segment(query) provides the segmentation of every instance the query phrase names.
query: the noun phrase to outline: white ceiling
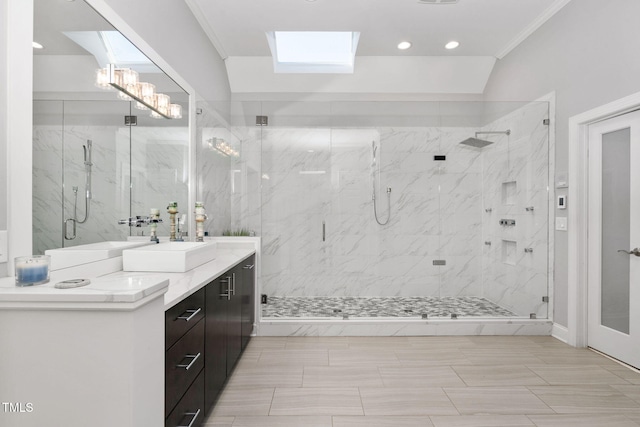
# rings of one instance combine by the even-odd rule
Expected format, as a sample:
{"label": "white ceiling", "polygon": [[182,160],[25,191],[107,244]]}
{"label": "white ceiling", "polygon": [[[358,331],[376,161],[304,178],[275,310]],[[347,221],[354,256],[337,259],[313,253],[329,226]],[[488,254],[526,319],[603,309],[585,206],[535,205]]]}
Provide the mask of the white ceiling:
{"label": "white ceiling", "polygon": [[[105,92],[95,86],[95,70],[106,65],[98,61],[98,57],[105,57],[104,53],[100,56],[97,51],[105,48],[97,37],[97,31],[115,31],[116,29],[84,1],[42,0],[34,0],[34,40],[44,45],[44,49],[34,49],[34,74],[33,89],[40,96],[47,92],[64,93],[71,98],[78,97],[82,93],[95,93],[104,94]],[[185,98],[183,90],[150,61],[136,67],[143,75],[144,80],[155,84],[158,90],[180,97],[181,102]],[[70,32],[88,32],[92,35],[87,39],[94,43],[79,43],[64,33]],[[131,44],[131,50],[138,49]],[[133,66],[130,64],[120,64],[124,66]]]}
{"label": "white ceiling", "polygon": [[[486,72],[486,64],[504,56],[571,0],[460,0],[454,4],[424,4],[416,0],[261,0],[185,0],[216,48],[224,59],[233,58],[226,63],[233,92],[298,92],[339,89],[348,92],[351,85],[347,76],[300,76],[285,78],[274,77],[267,64],[271,56],[265,33],[269,31],[360,31],[360,39],[356,56],[356,73],[358,75],[359,57],[379,57],[377,60],[362,61],[361,68],[379,65],[386,71],[366,70],[367,79],[373,83],[356,85],[352,92],[406,92],[387,81],[391,77],[405,86],[415,86],[415,92],[444,93],[482,93],[490,72]],[[446,67],[433,76],[428,86],[420,86],[419,76],[407,75],[407,63],[411,62],[418,68],[428,68],[433,61],[436,56],[439,65],[451,58],[450,71],[460,75],[459,64],[451,57],[476,57],[479,66],[465,70],[466,76],[453,83],[450,78],[439,85],[437,75],[447,76]],[[412,41],[413,47],[405,51],[398,50],[396,46],[402,40]],[[443,47],[450,40],[460,41],[460,47],[450,51]],[[397,72],[390,76],[389,70],[395,68]],[[318,83],[320,79],[334,84]]]}

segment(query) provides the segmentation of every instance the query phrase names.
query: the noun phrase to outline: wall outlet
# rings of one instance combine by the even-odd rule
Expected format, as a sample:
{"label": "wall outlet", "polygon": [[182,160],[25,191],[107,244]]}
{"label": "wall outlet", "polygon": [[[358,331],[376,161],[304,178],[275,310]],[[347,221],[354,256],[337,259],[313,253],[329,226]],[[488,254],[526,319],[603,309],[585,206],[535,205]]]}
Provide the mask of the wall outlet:
{"label": "wall outlet", "polygon": [[8,232],[5,230],[0,230],[0,263],[3,263],[8,262]]}

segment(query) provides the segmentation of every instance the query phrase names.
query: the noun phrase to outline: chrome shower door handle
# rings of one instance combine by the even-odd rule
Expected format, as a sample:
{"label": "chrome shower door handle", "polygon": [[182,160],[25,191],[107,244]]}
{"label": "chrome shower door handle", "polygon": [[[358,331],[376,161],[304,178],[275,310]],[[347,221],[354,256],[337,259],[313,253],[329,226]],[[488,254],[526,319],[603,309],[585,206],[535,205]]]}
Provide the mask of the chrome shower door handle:
{"label": "chrome shower door handle", "polygon": [[630,251],[624,250],[618,250],[618,252],[623,252],[630,255],[634,255],[638,257],[640,257],[640,248],[635,248]]}

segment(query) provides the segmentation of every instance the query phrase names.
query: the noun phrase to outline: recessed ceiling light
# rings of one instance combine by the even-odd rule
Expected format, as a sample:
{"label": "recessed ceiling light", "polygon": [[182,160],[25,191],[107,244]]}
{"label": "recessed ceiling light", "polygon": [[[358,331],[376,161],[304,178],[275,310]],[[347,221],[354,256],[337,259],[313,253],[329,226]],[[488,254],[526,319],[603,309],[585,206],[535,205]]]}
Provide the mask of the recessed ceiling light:
{"label": "recessed ceiling light", "polygon": [[403,50],[409,49],[412,45],[412,43],[407,41],[402,41],[404,42],[400,42],[397,46],[398,49]]}
{"label": "recessed ceiling light", "polygon": [[44,46],[37,42],[33,41],[32,43],[32,47],[36,49],[43,49],[44,47]]}
{"label": "recessed ceiling light", "polygon": [[446,49],[454,49],[458,47],[460,43],[456,41],[449,41],[445,46]]}

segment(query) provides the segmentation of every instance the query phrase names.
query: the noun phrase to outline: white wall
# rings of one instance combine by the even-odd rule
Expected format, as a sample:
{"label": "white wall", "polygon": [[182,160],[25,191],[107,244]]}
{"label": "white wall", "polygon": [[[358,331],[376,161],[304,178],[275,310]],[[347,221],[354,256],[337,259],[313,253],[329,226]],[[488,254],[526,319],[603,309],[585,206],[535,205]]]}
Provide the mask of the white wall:
{"label": "white wall", "polygon": [[[9,260],[17,256],[31,254],[31,241],[30,237],[31,223],[31,174],[31,168],[22,166],[31,164],[31,138],[32,104],[31,100],[32,84],[31,72],[26,71],[32,69],[33,7],[32,2],[23,0],[3,0],[0,4],[2,11],[0,18],[2,33],[0,37],[0,71],[2,91],[0,95],[0,123],[0,152],[4,153],[0,158],[7,157],[0,182],[0,199],[5,207],[0,215],[0,220],[4,220],[8,232]],[[11,264],[0,264],[0,277],[13,273]],[[25,234],[21,230],[29,230]],[[6,182],[4,174],[6,170]]]}
{"label": "white wall", "polygon": [[[531,36],[504,58],[498,61],[485,89],[485,100],[534,100],[552,91],[556,91],[556,172],[566,172],[568,168],[568,119],[572,116],[636,92],[640,91],[640,28],[637,24],[637,18],[640,14],[640,3],[636,0],[578,0],[570,3]],[[555,232],[555,263],[554,322],[567,326],[567,257],[567,233]],[[559,211],[557,216],[565,216],[566,212]],[[557,194],[567,194],[565,188]],[[571,200],[567,207],[571,210]]]}
{"label": "white wall", "polygon": [[[7,99],[7,80],[6,76],[7,66],[7,22],[8,18],[7,7],[7,3],[3,1],[0,4],[0,28],[4,29],[0,34],[0,129],[6,129]],[[0,132],[0,164],[5,172],[0,173],[0,201],[7,201],[7,160],[6,156],[7,136],[5,132]],[[0,209],[0,230],[6,229],[7,225],[7,213],[6,209]],[[6,276],[6,263],[0,263],[0,277]]]}

